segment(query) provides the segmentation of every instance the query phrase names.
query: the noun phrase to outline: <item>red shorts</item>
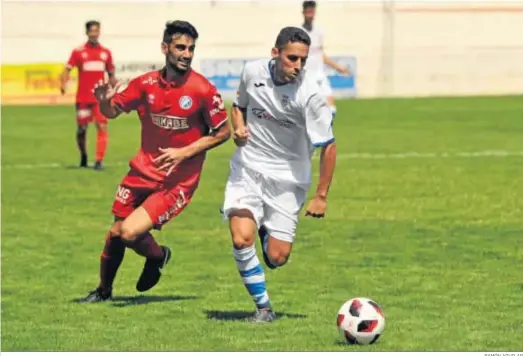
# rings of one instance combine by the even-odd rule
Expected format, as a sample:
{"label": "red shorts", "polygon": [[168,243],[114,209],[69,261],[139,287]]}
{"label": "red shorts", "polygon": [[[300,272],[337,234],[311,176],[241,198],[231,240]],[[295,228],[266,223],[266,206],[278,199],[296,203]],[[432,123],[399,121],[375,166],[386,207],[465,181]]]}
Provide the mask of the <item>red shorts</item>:
{"label": "red shorts", "polygon": [[123,219],[130,215],[137,207],[141,206],[146,210],[154,225],[155,229],[160,230],[162,226],[176,216],[180,214],[189,203],[195,190],[198,185],[186,185],[182,182],[166,185],[147,179],[139,173],[131,169],[119,185],[113,205],[112,212],[115,216]]}
{"label": "red shorts", "polygon": [[98,103],[88,103],[76,102],[76,112],[77,124],[84,126],[88,124],[93,122],[101,124],[107,124],[108,120],[100,111]]}

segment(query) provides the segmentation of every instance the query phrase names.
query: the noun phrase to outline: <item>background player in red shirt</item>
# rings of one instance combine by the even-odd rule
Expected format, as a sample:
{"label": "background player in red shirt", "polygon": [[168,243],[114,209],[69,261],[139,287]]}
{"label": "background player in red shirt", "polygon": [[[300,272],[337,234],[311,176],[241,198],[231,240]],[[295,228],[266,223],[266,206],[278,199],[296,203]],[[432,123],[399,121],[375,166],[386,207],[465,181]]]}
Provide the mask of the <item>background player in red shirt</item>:
{"label": "background player in red shirt", "polygon": [[97,102],[91,90],[99,80],[103,80],[106,72],[108,73],[109,80],[112,85],[116,85],[116,79],[114,75],[114,66],[111,51],[103,46],[97,41],[100,35],[100,23],[97,21],[90,21],[85,24],[88,41],[73,50],[61,77],[61,93],[65,95],[66,85],[69,79],[69,74],[73,67],[77,67],[79,73],[78,78],[78,86],[76,96],[77,137],[77,142],[81,155],[80,167],[87,167],[86,136],[86,131],[88,124],[94,121],[96,125],[97,129],[96,162],[94,168],[98,170],[103,169],[102,164],[106,149],[108,137],[107,130],[107,120],[101,113]]}
{"label": "background player in red shirt", "polygon": [[100,285],[85,298],[83,302],[99,302],[112,298],[112,286],[117,270],[123,259],[126,246],[147,259],[136,286],[138,291],[145,291],[153,287],[159,281],[162,268],[168,263],[171,253],[168,247],[158,245],[149,231],[154,228],[158,229],[182,211],[189,203],[198,185],[206,151],[226,141],[230,135],[230,129],[225,108],[221,96],[207,79],[190,68],[198,33],[190,23],[183,21],[174,21],[166,24],[161,45],[162,52],[166,57],[166,65],[162,70],[149,72],[130,81],[127,87],[117,92],[108,82],[100,83],[93,89],[102,113],[109,118],[115,118],[122,112],[137,111],[141,122],[141,147],[130,163],[130,169],[118,187],[112,210],[116,220],[106,236],[105,245],[101,258]]}

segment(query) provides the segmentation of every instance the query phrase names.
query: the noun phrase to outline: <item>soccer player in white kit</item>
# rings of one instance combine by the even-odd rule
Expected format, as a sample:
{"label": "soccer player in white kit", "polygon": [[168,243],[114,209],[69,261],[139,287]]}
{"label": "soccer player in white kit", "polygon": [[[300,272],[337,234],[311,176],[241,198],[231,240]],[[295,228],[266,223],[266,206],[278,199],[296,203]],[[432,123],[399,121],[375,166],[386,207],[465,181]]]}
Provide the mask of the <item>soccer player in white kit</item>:
{"label": "soccer player in white kit", "polygon": [[308,74],[314,76],[320,88],[320,92],[326,99],[332,110],[334,116],[336,113],[336,109],[335,102],[331,86],[324,70],[324,64],[326,64],[340,73],[346,75],[350,75],[350,70],[347,68],[340,65],[328,57],[324,51],[323,31],[313,24],[316,11],[316,1],[304,1],[302,5],[304,21],[301,28],[305,30],[311,39],[311,43],[306,68]]}
{"label": "soccer player in white kit", "polygon": [[306,196],[311,183],[311,157],[316,147],[321,147],[320,176],[315,195],[307,207],[306,216],[320,218],[324,216],[327,204],[327,196],[334,172],[336,160],[336,147],[332,130],[332,113],[315,80],[302,72],[309,53],[310,38],[303,29],[295,27],[286,27],[281,30],[272,51],[272,59],[254,61],[246,63],[242,72],[236,100],[231,111],[235,142],[238,147],[231,161],[223,208],[224,217],[228,218],[233,245],[233,254],[243,281],[257,308],[254,318],[255,322],[269,322],[275,318],[266,288],[264,272],[255,251],[255,238],[257,231],[260,238],[265,264],[272,269],[285,265],[291,252],[300,211],[305,202]]}

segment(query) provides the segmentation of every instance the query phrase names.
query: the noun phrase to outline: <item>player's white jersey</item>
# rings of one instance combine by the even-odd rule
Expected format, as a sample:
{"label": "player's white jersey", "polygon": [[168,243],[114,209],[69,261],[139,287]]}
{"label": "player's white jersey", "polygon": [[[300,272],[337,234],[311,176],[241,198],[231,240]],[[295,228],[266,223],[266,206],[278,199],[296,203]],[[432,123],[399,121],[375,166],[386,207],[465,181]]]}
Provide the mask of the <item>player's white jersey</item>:
{"label": "player's white jersey", "polygon": [[313,74],[317,77],[322,77],[324,74],[324,61],[323,56],[324,46],[323,37],[324,39],[323,31],[314,25],[311,31],[310,31],[302,25],[301,27],[309,36],[311,40],[311,44],[309,50],[309,54],[306,65],[306,68],[309,74]]}
{"label": "player's white jersey", "polygon": [[318,92],[318,85],[312,77],[305,75],[298,78],[295,82],[277,86],[274,82],[272,76],[272,67],[275,61],[266,59],[249,62],[244,66],[235,103],[238,107],[246,109],[246,118],[249,138],[245,146],[239,147],[233,157],[233,163],[239,163],[268,177],[280,181],[290,182],[309,187],[311,180],[311,158],[315,147],[323,146],[334,141],[332,129],[332,112],[325,100]]}

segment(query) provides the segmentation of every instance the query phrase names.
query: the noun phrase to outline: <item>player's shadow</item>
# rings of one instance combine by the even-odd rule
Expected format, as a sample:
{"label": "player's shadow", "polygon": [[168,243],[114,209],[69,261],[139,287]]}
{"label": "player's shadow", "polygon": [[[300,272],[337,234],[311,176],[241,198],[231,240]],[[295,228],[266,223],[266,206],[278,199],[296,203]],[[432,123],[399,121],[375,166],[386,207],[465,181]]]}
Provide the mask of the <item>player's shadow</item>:
{"label": "player's shadow", "polygon": [[[172,302],[186,300],[194,300],[200,298],[196,296],[172,295],[166,295],[162,296],[156,295],[139,295],[137,296],[120,296],[114,297],[108,303],[114,307],[123,307],[155,303],[168,302]],[[82,304],[80,298],[76,299],[71,300],[76,303]]]}
{"label": "player's shadow", "polygon": [[111,304],[115,307],[122,307],[145,304],[165,302],[170,302],[186,300],[194,300],[200,298],[196,296],[172,295],[161,296],[155,295],[150,296],[146,295],[141,295],[139,296],[122,296],[114,297]]}
{"label": "player's shadow", "polygon": [[[227,311],[209,310],[205,310],[205,313],[208,319],[218,320],[223,321],[244,321],[249,319],[253,317],[254,311],[237,310],[239,311]],[[276,312],[276,318],[278,319],[282,318],[301,319],[307,318],[307,315],[281,312]]]}
{"label": "player's shadow", "polygon": [[[92,166],[85,167],[81,167],[78,165],[67,165],[63,167],[66,170],[74,170],[96,172],[100,172],[93,169],[95,168]],[[108,166],[104,166],[103,171],[104,171],[108,170]],[[111,168],[111,166],[109,166],[109,171]]]}
{"label": "player's shadow", "polygon": [[87,171],[89,170],[93,170],[93,167],[81,167],[78,165],[67,165],[62,168],[65,168],[67,170],[83,170]]}

